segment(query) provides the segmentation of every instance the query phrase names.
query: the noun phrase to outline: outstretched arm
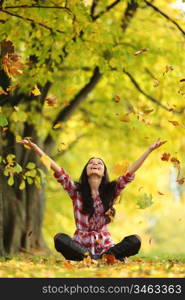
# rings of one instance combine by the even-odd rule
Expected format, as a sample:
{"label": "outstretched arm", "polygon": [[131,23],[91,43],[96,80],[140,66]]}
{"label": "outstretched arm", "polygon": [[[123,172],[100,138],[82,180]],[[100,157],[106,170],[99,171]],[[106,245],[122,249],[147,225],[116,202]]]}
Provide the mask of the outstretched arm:
{"label": "outstretched arm", "polygon": [[144,153],[139,159],[130,166],[128,172],[131,174],[135,173],[141,166],[146,159],[152,151],[158,148],[165,143],[167,142],[165,141],[160,141],[160,138],[158,138]]}
{"label": "outstretched arm", "polygon": [[[42,149],[41,149],[34,143],[29,140],[25,139],[24,140],[17,142],[17,143],[29,146],[31,150],[32,149],[37,154],[41,157],[47,154],[43,152]],[[61,171],[61,167],[58,165],[49,157],[49,158],[51,162],[51,169],[55,172],[59,172]]]}

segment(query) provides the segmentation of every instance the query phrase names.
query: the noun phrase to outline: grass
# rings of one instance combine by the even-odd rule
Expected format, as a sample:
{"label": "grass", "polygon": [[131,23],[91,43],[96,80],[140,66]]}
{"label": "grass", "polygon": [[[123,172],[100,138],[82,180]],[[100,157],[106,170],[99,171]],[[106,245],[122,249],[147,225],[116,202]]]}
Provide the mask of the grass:
{"label": "grass", "polygon": [[3,278],[90,278],[157,278],[185,278],[185,255],[175,257],[164,254],[138,255],[130,258],[125,262],[103,259],[105,260],[94,261],[87,258],[80,262],[66,261],[60,254],[45,254],[36,252],[32,254],[28,253],[21,253],[18,255],[11,257],[9,256],[0,258],[0,277]]}

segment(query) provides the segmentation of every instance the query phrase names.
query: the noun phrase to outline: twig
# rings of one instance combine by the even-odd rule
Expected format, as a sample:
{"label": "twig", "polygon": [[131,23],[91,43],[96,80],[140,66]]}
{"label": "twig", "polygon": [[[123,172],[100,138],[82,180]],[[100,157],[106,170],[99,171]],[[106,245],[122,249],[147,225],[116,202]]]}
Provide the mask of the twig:
{"label": "twig", "polygon": [[[43,27],[48,30],[50,30],[50,32],[54,33],[54,29],[42,23],[38,22],[36,22],[32,19],[23,17],[14,13],[7,11],[3,9],[0,10],[2,12],[10,15],[21,19],[32,23]],[[56,29],[57,32],[64,34],[66,32]]]}
{"label": "twig", "polygon": [[180,31],[183,35],[184,37],[185,33],[185,32],[177,22],[170,18],[167,14],[162,11],[157,7],[151,3],[146,0],[144,0],[145,3],[159,13],[168,20],[176,26]]}

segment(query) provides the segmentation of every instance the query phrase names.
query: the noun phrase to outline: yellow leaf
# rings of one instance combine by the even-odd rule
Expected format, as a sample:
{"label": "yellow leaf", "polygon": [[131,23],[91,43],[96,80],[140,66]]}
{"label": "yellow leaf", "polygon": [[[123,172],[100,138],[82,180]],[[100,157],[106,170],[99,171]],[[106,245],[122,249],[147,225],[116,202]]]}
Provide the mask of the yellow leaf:
{"label": "yellow leaf", "polygon": [[19,189],[22,190],[25,188],[25,181],[23,179],[20,185],[19,184]]}
{"label": "yellow leaf", "polygon": [[128,113],[124,115],[119,118],[120,121],[125,122],[130,122],[129,113]]}
{"label": "yellow leaf", "polygon": [[62,125],[62,123],[60,122],[58,123],[56,123],[53,127],[53,129],[57,129],[61,127]]}
{"label": "yellow leaf", "polygon": [[35,96],[37,96],[41,94],[40,90],[38,88],[36,84],[33,90],[32,89],[32,94]]}
{"label": "yellow leaf", "polygon": [[41,155],[40,161],[44,164],[47,169],[50,169],[51,164],[51,160],[50,159],[47,155],[43,155],[42,157]]}
{"label": "yellow leaf", "polygon": [[126,173],[128,170],[129,166],[129,162],[128,161],[124,161],[126,162],[116,164],[115,166],[114,164],[113,171],[114,173],[119,176]]}

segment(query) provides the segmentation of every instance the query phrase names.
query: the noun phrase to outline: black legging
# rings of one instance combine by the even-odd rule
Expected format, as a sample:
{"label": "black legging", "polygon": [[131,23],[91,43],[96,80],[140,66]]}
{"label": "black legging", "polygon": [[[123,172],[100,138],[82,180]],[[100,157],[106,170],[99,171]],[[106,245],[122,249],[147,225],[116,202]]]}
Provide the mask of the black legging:
{"label": "black legging", "polygon": [[[101,258],[102,254],[100,255],[94,255],[85,247],[76,242],[70,237],[66,234],[62,233],[57,233],[54,238],[54,242],[56,250],[62,254],[67,260],[73,260],[78,261],[82,260],[85,256],[87,254],[83,254],[88,252],[92,259],[97,259]],[[134,255],[138,253],[141,246],[141,238],[137,235],[129,235],[131,236],[126,236],[123,240],[112,247],[107,251],[103,252],[106,254],[110,254],[114,255],[116,259],[121,260],[122,260],[126,257],[128,257]]]}

